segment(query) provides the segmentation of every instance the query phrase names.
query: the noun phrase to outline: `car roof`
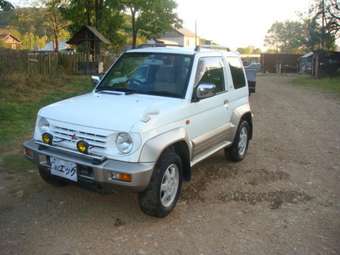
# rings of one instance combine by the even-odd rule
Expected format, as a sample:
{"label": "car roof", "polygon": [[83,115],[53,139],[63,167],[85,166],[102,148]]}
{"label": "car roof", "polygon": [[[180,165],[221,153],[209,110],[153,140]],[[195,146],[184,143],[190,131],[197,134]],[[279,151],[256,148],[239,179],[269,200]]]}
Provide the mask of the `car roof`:
{"label": "car roof", "polygon": [[195,50],[191,48],[177,47],[172,47],[169,46],[165,47],[149,47],[133,49],[128,50],[125,52],[134,53],[165,53],[180,54],[191,55],[195,54]]}
{"label": "car roof", "polygon": [[149,47],[133,49],[128,50],[125,52],[132,53],[161,53],[176,54],[193,55],[206,56],[217,55],[222,56],[220,55],[240,57],[239,56],[241,55],[237,52],[233,52],[224,50],[213,49],[209,48],[200,48],[199,50],[195,50],[195,48],[180,47],[172,46],[168,46],[164,47]]}

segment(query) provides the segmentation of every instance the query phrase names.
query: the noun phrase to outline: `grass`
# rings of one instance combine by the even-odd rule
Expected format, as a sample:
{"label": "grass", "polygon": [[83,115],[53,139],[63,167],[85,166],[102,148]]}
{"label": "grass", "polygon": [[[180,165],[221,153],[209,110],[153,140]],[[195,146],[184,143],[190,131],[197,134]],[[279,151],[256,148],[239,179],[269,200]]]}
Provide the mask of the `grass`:
{"label": "grass", "polygon": [[1,165],[6,166],[6,168],[7,172],[11,173],[15,173],[17,171],[24,171],[28,169],[32,169],[33,167],[33,163],[25,158],[22,154],[9,154],[1,157]]}
{"label": "grass", "polygon": [[[38,77],[33,77],[16,75],[12,75],[5,78],[0,79],[0,153],[16,148],[25,138],[31,135],[34,127],[37,112],[40,108],[53,102],[87,92],[92,88],[89,77],[81,76]],[[11,157],[7,160],[11,161]]]}
{"label": "grass", "polygon": [[329,92],[340,94],[340,77],[316,79],[310,76],[304,75],[303,76],[299,76],[292,81],[293,84],[308,87],[310,87],[324,91]]}

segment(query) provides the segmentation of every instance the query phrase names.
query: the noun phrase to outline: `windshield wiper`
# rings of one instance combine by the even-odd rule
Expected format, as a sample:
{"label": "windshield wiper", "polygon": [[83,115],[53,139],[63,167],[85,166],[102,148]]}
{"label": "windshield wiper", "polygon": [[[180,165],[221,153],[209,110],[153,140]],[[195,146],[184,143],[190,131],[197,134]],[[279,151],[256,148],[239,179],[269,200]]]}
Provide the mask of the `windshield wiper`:
{"label": "windshield wiper", "polygon": [[136,92],[135,91],[127,88],[119,87],[116,88],[112,87],[105,87],[101,88],[98,88],[96,92],[105,91],[116,92],[114,91],[118,92],[122,92],[126,95],[132,94]]}

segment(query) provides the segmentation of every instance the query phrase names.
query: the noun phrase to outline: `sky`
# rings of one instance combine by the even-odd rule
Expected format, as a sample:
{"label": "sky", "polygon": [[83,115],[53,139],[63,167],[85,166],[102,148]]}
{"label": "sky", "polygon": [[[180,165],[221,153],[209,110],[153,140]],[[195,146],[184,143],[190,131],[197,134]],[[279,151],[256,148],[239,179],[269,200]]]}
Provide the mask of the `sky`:
{"label": "sky", "polygon": [[238,47],[244,47],[251,45],[256,47],[263,48],[265,34],[272,24],[276,21],[293,20],[297,20],[299,12],[307,12],[312,0],[207,0],[177,0],[178,7],[177,8],[179,16],[183,21],[183,26],[195,32],[195,20],[197,20],[197,30],[199,35],[215,41],[220,44],[235,49]]}
{"label": "sky", "polygon": [[[294,20],[298,19],[297,13],[302,12],[307,12],[310,5],[313,0],[176,0],[178,5],[177,10],[179,16],[183,21],[183,26],[195,32],[195,20],[197,20],[198,34],[207,39],[213,40],[222,45],[227,46],[233,49],[250,45],[264,49],[264,38],[267,31],[275,21]],[[33,0],[12,0],[11,2],[17,6],[28,6]]]}

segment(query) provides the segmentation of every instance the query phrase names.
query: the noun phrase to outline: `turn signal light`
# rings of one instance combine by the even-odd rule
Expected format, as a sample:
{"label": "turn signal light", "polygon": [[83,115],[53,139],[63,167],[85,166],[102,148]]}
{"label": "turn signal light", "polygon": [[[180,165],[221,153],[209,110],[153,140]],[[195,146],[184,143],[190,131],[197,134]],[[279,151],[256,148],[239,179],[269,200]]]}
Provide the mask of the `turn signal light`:
{"label": "turn signal light", "polygon": [[29,158],[32,159],[33,159],[33,151],[31,149],[25,148],[24,149],[24,155]]}
{"label": "turn signal light", "polygon": [[132,180],[132,176],[130,174],[124,173],[112,173],[112,179],[114,179],[126,182],[131,182]]}

